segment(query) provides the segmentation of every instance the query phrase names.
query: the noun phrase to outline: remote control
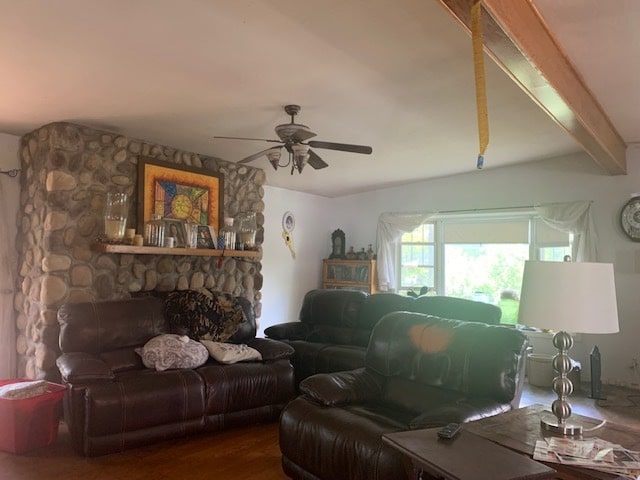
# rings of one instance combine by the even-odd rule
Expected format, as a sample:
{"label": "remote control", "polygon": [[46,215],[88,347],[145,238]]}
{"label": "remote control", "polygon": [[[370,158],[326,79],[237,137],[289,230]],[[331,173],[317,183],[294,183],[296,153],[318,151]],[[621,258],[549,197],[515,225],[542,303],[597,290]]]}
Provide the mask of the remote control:
{"label": "remote control", "polygon": [[441,428],[437,433],[440,438],[446,439],[450,439],[454,437],[459,431],[461,427],[461,425],[457,423],[449,423],[449,424]]}

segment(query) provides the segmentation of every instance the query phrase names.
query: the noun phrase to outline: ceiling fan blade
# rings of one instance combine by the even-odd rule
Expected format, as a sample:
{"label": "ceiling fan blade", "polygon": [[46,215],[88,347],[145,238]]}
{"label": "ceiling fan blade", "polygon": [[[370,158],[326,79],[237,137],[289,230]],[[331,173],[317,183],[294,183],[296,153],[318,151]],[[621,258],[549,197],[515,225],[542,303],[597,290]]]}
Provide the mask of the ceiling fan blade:
{"label": "ceiling fan blade", "polygon": [[237,162],[238,163],[248,163],[252,161],[261,157],[262,156],[267,154],[268,152],[277,147],[271,147],[269,148],[261,151],[247,157]]}
{"label": "ceiling fan blade", "polygon": [[308,144],[310,147],[317,148],[321,148],[348,152],[366,154],[372,154],[372,148],[368,146],[364,146],[338,143],[317,141],[309,141]]}
{"label": "ceiling fan blade", "polygon": [[312,168],[316,169],[320,169],[328,167],[328,164],[321,159],[316,153],[309,149],[308,154],[309,152],[309,157],[307,162]]}
{"label": "ceiling fan blade", "polygon": [[267,139],[256,138],[240,137],[217,136],[216,136],[212,137],[215,139],[221,139],[242,140],[248,140],[261,141],[277,143],[282,143],[281,140]]}

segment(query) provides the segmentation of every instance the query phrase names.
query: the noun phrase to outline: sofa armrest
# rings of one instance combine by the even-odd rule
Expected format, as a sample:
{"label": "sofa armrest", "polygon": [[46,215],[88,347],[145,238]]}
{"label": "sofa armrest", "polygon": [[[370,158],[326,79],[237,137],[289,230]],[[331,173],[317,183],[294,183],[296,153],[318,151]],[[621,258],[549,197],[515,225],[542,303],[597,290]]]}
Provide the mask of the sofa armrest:
{"label": "sofa armrest", "polygon": [[246,342],[248,346],[260,352],[263,361],[270,361],[291,358],[295,352],[291,346],[283,342],[271,339],[259,338],[254,338]]}
{"label": "sofa armrest", "polygon": [[366,369],[361,368],[355,370],[313,375],[303,380],[300,384],[300,391],[315,401],[325,406],[333,406],[363,403],[373,399],[379,398],[382,392],[382,386],[379,377]]}
{"label": "sofa armrest", "polygon": [[464,423],[477,420],[499,414],[511,410],[510,403],[499,403],[492,399],[479,398],[471,400],[467,399],[433,408],[426,412],[414,418],[410,423],[410,429],[421,429],[437,427],[445,425],[449,423]]}
{"label": "sofa armrest", "polygon": [[62,379],[67,383],[80,383],[101,380],[113,380],[115,377],[113,372],[106,362],[88,353],[80,352],[64,353],[55,361],[61,374]]}
{"label": "sofa armrest", "polygon": [[306,340],[310,332],[307,324],[300,322],[290,322],[274,325],[266,328],[264,332],[266,336],[272,339],[281,340],[285,339],[292,340]]}

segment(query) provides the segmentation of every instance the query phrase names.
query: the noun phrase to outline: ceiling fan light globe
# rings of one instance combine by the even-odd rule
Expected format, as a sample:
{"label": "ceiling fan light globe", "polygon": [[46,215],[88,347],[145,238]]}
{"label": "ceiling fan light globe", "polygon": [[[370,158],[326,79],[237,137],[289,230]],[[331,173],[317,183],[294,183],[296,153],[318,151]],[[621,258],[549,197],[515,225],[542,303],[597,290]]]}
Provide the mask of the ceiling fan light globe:
{"label": "ceiling fan light globe", "polygon": [[298,154],[300,155],[307,154],[309,150],[309,146],[304,144],[294,144],[291,146],[292,152],[293,150],[294,155]]}
{"label": "ceiling fan light globe", "polygon": [[294,164],[299,173],[302,173],[302,171],[305,166],[306,165],[309,158],[309,154],[295,154],[294,157]]}
{"label": "ceiling fan light globe", "polygon": [[267,149],[266,155],[270,163],[277,172],[277,170],[279,165],[279,161],[281,157],[281,151],[280,147],[274,147],[268,150]]}
{"label": "ceiling fan light globe", "polygon": [[309,146],[302,144],[295,144],[291,146],[293,154],[293,158],[294,164],[299,173],[301,173],[309,158]]}

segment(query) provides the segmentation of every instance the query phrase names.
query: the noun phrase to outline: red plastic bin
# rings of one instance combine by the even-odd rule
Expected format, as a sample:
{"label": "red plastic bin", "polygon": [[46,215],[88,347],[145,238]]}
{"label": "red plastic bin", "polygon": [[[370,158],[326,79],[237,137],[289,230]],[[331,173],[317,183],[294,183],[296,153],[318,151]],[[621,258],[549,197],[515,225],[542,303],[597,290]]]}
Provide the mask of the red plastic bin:
{"label": "red plastic bin", "polygon": [[[48,382],[47,393],[33,397],[22,399],[8,399],[0,398],[0,450],[15,453],[21,453],[52,444],[57,438],[59,422],[61,415],[61,400],[65,391],[65,386]],[[25,381],[20,379],[12,379],[10,380],[0,380],[0,386]]]}

